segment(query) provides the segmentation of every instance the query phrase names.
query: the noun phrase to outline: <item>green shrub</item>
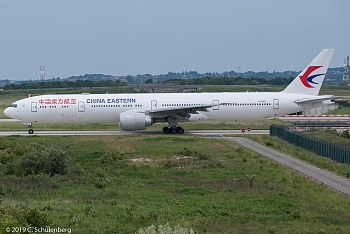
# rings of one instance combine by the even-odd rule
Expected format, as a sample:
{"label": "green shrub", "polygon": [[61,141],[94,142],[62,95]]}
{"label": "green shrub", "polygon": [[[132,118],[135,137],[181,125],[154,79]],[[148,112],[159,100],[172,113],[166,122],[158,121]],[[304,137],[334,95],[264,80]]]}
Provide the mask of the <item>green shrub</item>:
{"label": "green shrub", "polygon": [[47,212],[43,211],[38,210],[40,209],[34,208],[32,209],[30,209],[26,210],[25,214],[26,220],[28,224],[34,227],[44,227],[49,225],[53,222],[52,221]]}
{"label": "green shrub", "polygon": [[4,151],[8,154],[10,155],[21,156],[28,152],[33,150],[42,148],[39,144],[35,143],[32,143],[27,145],[23,145],[16,143],[12,143],[2,138],[0,138],[0,151]]}
{"label": "green shrub", "polygon": [[[1,198],[5,195],[4,192],[4,188],[1,184],[0,187],[0,209],[3,201],[3,198]],[[0,213],[1,215],[1,211]]]}
{"label": "green shrub", "polygon": [[199,160],[209,160],[210,158],[210,156],[204,153],[199,153],[194,156],[198,157]]}
{"label": "green shrub", "polygon": [[250,174],[252,175],[248,174],[247,173],[246,177],[249,183],[249,186],[252,187],[254,180],[256,176],[255,174]]}
{"label": "green shrub", "polygon": [[30,143],[32,144],[24,145],[17,144],[11,148],[14,150],[11,152],[17,156],[22,156],[27,153],[34,150],[38,150],[43,149],[43,147],[37,143]]}
{"label": "green shrub", "polygon": [[2,136],[0,139],[0,150],[3,150],[7,148],[11,147],[11,143],[3,138]]}
{"label": "green shrub", "polygon": [[95,214],[95,210],[93,210],[91,205],[85,205],[83,210],[85,215],[88,216],[94,216]]}
{"label": "green shrub", "polygon": [[101,189],[114,182],[114,177],[109,176],[104,170],[105,169],[100,168],[93,172],[92,171],[91,178],[92,182],[95,188],[100,189]]}
{"label": "green shrub", "polygon": [[70,172],[76,175],[81,176],[83,175],[85,171],[84,169],[80,164],[76,163],[73,167],[72,165]]}
{"label": "green shrub", "polygon": [[178,160],[174,159],[167,159],[162,163],[161,163],[164,167],[169,169],[170,168],[179,167]]}
{"label": "green shrub", "polygon": [[[13,154],[12,154],[8,152],[10,150],[6,150],[6,149],[4,150],[0,150],[0,164],[5,164],[11,161],[13,161],[14,157]],[[6,148],[8,149],[10,148]]]}
{"label": "green shrub", "polygon": [[4,139],[0,139],[0,176],[13,174],[19,176],[23,176],[41,174],[48,174],[52,176],[56,174],[65,174],[67,171],[67,165],[69,157],[66,152],[61,150],[49,148],[42,148],[39,144],[33,143],[35,144],[22,145],[15,143],[10,143]]}
{"label": "green shrub", "polygon": [[13,216],[4,214],[6,215],[0,215],[0,234],[10,233],[7,230],[6,232],[6,228],[11,227],[19,227],[24,226]]}
{"label": "green shrub", "polygon": [[350,138],[349,130],[345,130],[341,132],[341,136],[345,138]]}
{"label": "green shrub", "polygon": [[67,173],[67,169],[69,158],[66,152],[61,150],[50,148],[45,148],[43,149],[35,149],[26,153],[21,157],[14,163],[14,174],[18,176],[25,176],[33,174],[35,175],[40,174],[48,174],[52,176],[56,174],[63,174]]}
{"label": "green shrub", "polygon": [[174,154],[178,155],[189,156],[195,155],[194,154],[195,152],[191,150],[186,148],[185,146],[184,149]]}
{"label": "green shrub", "polygon": [[118,152],[114,151],[116,152],[109,152],[103,155],[97,159],[101,164],[110,164],[120,160],[123,160],[125,156],[126,155],[122,152]]}
{"label": "green shrub", "polygon": [[48,226],[52,224],[52,220],[49,215],[46,211],[42,211],[36,208],[19,207],[11,206],[0,206],[0,213],[2,214],[0,217],[0,233],[7,227],[26,227],[30,226],[35,227],[43,227]]}

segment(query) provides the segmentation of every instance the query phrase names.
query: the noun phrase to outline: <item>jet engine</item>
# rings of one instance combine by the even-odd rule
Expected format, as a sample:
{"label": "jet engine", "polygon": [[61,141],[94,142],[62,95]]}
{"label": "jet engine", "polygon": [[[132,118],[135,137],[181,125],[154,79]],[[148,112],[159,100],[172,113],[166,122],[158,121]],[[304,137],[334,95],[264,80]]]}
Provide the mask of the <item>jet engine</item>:
{"label": "jet engine", "polygon": [[143,130],[148,126],[152,125],[153,123],[152,118],[144,113],[135,111],[125,111],[127,112],[122,112],[120,115],[120,122],[119,124],[121,129],[124,130],[128,131]]}

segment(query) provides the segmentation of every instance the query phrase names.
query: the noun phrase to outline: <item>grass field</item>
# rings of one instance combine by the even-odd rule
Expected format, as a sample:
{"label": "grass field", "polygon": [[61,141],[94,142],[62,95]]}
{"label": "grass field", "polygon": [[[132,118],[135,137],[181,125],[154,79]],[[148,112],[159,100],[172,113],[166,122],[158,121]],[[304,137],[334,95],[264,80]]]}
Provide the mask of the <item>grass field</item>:
{"label": "grass field", "polygon": [[342,86],[326,85],[321,86],[320,95],[331,94],[335,96],[350,96],[350,86]]}
{"label": "grass field", "polygon": [[[33,136],[27,137],[13,136],[0,139],[25,144],[37,143],[46,147],[54,147],[68,151],[71,157],[68,174],[51,176],[44,175],[23,177],[5,176],[0,177],[0,182],[5,188],[4,204],[10,205],[36,207],[49,213],[53,220],[52,226],[72,228],[72,233],[134,233],[141,227],[168,223],[173,227],[177,225],[190,228],[199,233],[350,233],[350,200],[344,195],[323,186],[262,156],[231,142],[206,138],[197,136],[173,135],[150,136],[128,135],[124,136]],[[134,162],[129,159],[139,159]]]}
{"label": "grass field", "polygon": [[[350,114],[350,103],[348,102],[349,103],[340,104],[339,108],[335,110],[330,111],[329,114]],[[346,96],[346,98],[350,98],[349,96]]]}
{"label": "grass field", "polygon": [[[268,135],[245,135],[249,138],[273,149],[291,156],[306,162],[315,166],[333,173],[345,178],[350,171],[350,166],[346,164],[342,164],[332,160],[307,151],[299,147],[295,147],[295,146],[283,141],[276,137],[272,137]],[[342,144],[346,147],[349,147],[349,139],[343,138],[341,137],[333,131],[326,131],[328,132],[320,131],[309,131],[305,133],[314,136],[318,138],[324,139],[338,144]]]}
{"label": "grass field", "polygon": [[334,129],[335,130],[328,130],[324,131],[318,130],[313,130],[305,131],[305,134],[307,134],[324,140],[330,142],[340,145],[344,146],[345,147],[350,148],[350,139],[348,138],[341,137],[342,131],[339,131],[339,132]]}

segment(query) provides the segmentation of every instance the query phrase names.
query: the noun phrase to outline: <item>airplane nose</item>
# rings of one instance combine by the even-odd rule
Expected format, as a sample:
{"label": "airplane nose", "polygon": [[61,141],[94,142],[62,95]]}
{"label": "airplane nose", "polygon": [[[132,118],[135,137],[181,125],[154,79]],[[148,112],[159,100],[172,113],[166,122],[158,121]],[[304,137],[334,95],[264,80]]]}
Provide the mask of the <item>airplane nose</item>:
{"label": "airplane nose", "polygon": [[4,113],[7,117],[8,115],[9,110],[8,109],[10,108],[6,108],[4,111]]}
{"label": "airplane nose", "polygon": [[11,111],[9,107],[5,109],[4,112],[5,115],[12,118],[10,111],[11,113]]}

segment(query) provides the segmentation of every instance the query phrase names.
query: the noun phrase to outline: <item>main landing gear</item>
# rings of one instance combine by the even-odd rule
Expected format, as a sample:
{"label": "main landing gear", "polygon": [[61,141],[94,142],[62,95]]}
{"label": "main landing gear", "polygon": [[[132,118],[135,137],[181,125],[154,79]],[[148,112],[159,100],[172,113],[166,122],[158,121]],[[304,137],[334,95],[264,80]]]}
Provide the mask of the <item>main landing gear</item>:
{"label": "main landing gear", "polygon": [[166,118],[167,123],[168,121],[169,126],[163,128],[163,132],[166,134],[175,134],[179,133],[177,134],[182,134],[184,133],[184,129],[176,125],[179,123],[177,123],[177,119],[175,117],[171,116],[170,116]]}
{"label": "main landing gear", "polygon": [[175,134],[179,133],[177,134],[182,134],[184,133],[184,129],[178,126],[179,127],[173,126],[169,126],[171,127],[165,127],[163,128],[163,132],[166,134]]}

